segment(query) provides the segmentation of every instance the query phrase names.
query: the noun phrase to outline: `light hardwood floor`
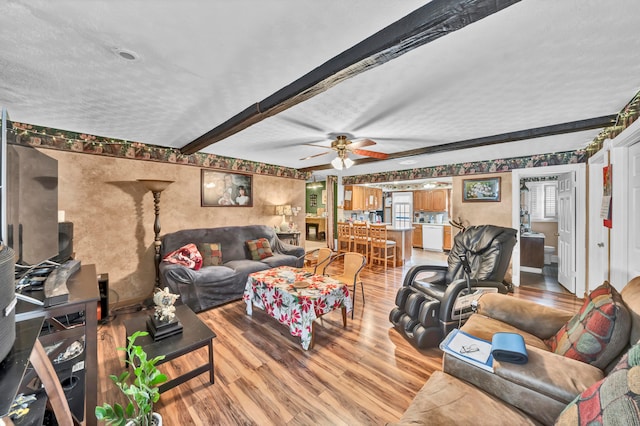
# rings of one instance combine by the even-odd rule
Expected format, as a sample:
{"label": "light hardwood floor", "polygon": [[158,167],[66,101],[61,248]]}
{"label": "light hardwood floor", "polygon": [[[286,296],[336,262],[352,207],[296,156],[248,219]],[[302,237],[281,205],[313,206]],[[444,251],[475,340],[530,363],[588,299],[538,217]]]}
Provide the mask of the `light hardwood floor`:
{"label": "light hardwood floor", "polygon": [[[197,315],[218,335],[214,341],[215,363],[215,385],[208,384],[208,375],[204,374],[163,394],[156,408],[163,416],[165,425],[379,425],[398,419],[433,371],[440,369],[442,352],[436,348],[419,352],[395,331],[388,319],[398,289],[402,284],[402,279],[411,264],[401,268],[389,268],[386,274],[381,266],[366,267],[362,275],[365,286],[366,306],[362,302],[359,291],[355,303],[355,317],[352,321],[349,316],[347,328],[342,328],[342,318],[339,311],[328,314],[316,325],[315,347],[308,351],[302,349],[299,340],[289,335],[288,330],[259,309],[255,309],[252,318],[246,315],[244,301],[233,302]],[[111,322],[99,328],[99,402],[119,400],[119,393],[107,375],[121,372],[122,367],[116,347],[124,345],[125,333],[121,322],[131,314],[119,314]],[[581,301],[568,294],[552,293],[533,288],[516,289],[513,295],[574,312],[579,309]],[[170,377],[204,363],[207,356],[206,348],[163,365],[161,369]],[[417,252],[413,262],[442,261],[444,256]]]}

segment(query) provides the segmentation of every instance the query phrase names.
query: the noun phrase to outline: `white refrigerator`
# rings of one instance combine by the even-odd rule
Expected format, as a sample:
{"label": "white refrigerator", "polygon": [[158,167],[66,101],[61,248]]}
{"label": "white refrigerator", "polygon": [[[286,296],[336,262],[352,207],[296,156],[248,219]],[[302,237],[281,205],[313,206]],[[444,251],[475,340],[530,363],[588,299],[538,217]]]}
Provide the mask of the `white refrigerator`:
{"label": "white refrigerator", "polygon": [[413,192],[392,192],[392,227],[398,229],[403,229],[412,228],[413,206]]}

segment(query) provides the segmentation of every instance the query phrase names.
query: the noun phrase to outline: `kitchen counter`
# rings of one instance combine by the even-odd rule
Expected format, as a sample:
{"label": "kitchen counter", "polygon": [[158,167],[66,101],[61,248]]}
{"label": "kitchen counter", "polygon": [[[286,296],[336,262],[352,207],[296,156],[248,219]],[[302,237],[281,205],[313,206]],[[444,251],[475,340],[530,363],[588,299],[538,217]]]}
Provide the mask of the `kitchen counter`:
{"label": "kitchen counter", "polygon": [[388,232],[389,231],[408,231],[413,229],[412,227],[408,228],[394,228],[393,226],[389,225],[387,227]]}
{"label": "kitchen counter", "polygon": [[396,242],[396,253],[395,266],[398,267],[403,265],[411,260],[412,252],[412,236],[413,228],[394,228],[388,225],[387,232],[388,239]]}
{"label": "kitchen counter", "polygon": [[445,226],[451,226],[448,222],[446,223],[438,223],[420,222],[413,222],[413,225],[428,225]]}

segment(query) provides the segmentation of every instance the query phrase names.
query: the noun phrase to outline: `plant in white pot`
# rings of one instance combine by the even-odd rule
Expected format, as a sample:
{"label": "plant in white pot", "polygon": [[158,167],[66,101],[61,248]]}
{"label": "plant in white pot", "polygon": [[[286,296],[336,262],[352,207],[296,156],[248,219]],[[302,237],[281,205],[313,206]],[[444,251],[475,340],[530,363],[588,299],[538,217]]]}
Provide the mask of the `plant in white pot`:
{"label": "plant in white pot", "polygon": [[[126,352],[125,364],[127,368],[120,376],[110,375],[111,379],[128,399],[126,408],[117,403],[112,406],[106,403],[95,408],[95,414],[98,420],[104,421],[108,424],[121,426],[130,425],[142,426],[157,425],[162,426],[162,417],[157,413],[153,413],[153,404],[159,400],[160,396],[158,385],[166,381],[167,377],[156,368],[156,364],[165,357],[159,356],[149,360],[141,346],[135,345],[135,341],[138,337],[147,335],[147,331],[139,331],[128,337],[128,347],[118,349]],[[132,382],[129,367],[133,372],[135,377]]]}

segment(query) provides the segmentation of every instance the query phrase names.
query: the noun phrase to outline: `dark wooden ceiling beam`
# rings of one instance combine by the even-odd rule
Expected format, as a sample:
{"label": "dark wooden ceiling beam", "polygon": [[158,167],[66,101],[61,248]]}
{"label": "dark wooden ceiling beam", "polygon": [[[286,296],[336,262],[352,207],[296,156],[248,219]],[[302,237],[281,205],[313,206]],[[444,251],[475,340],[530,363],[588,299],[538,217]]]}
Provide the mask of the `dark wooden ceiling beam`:
{"label": "dark wooden ceiling beam", "polygon": [[434,0],[331,59],[263,100],[253,105],[221,124],[181,148],[183,154],[191,154],[228,137],[268,117],[272,116],[331,88],[342,81],[380,65],[414,49],[469,25],[520,1],[521,0]]}
{"label": "dark wooden ceiling beam", "polygon": [[[491,145],[505,143],[576,132],[608,127],[614,124],[618,114],[612,114],[610,115],[529,129],[505,133],[492,136],[476,138],[467,140],[425,147],[401,152],[389,153],[387,159],[383,160],[372,158],[366,158],[354,160],[354,165],[365,164],[373,162],[377,162],[428,154],[474,148]],[[325,164],[301,169],[298,169],[303,172],[310,172],[332,168],[331,164]]]}

